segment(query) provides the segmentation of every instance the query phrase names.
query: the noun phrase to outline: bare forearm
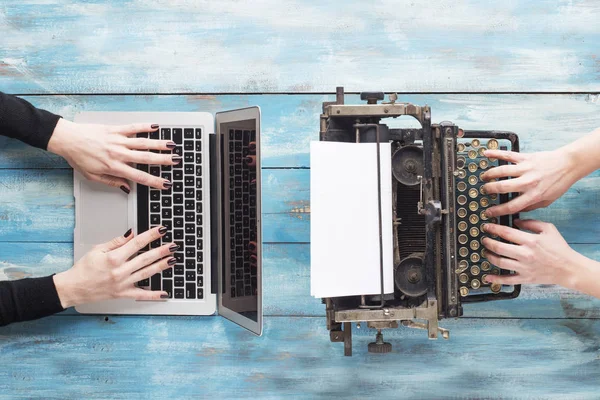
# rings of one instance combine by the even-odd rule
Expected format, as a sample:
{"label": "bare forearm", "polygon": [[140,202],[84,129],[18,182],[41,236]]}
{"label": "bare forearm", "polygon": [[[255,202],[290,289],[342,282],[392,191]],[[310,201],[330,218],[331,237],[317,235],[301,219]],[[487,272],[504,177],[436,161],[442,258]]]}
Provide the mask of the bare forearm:
{"label": "bare forearm", "polygon": [[571,164],[577,181],[600,168],[600,127],[587,135],[559,149],[559,151],[571,160]]}
{"label": "bare forearm", "polygon": [[600,298],[600,263],[584,256],[579,254],[575,255],[574,266],[571,275],[565,278],[564,282],[560,282],[564,286],[576,290],[595,297]]}

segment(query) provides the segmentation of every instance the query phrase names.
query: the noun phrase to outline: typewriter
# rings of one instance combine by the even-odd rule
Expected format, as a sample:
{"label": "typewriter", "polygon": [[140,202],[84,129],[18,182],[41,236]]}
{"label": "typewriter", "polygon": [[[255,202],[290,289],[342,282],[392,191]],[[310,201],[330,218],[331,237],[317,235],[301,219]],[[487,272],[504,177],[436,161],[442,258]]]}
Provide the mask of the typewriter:
{"label": "typewriter", "polygon": [[[513,274],[488,262],[481,240],[483,236],[481,225],[487,221],[511,226],[518,214],[498,218],[487,218],[484,211],[492,205],[509,201],[512,195],[487,195],[482,188],[481,173],[503,163],[483,156],[486,149],[519,150],[518,136],[512,132],[498,131],[471,131],[462,129],[450,122],[432,123],[430,107],[397,102],[397,95],[391,94],[385,103],[383,92],[362,92],[359,98],[367,104],[345,105],[343,88],[336,88],[336,102],[323,102],[323,112],[320,116],[320,141],[376,143],[377,153],[381,143],[391,143],[394,292],[385,294],[381,284],[381,294],[322,298],[326,311],[327,328],[332,342],[344,342],[344,355],[352,356],[352,324],[366,324],[368,328],[376,329],[375,341],[368,344],[368,351],[374,353],[389,353],[392,349],[392,344],[384,341],[382,330],[396,328],[400,326],[426,330],[429,339],[449,338],[449,331],[438,326],[441,319],[460,317],[463,313],[463,304],[516,298],[520,292],[520,285],[506,286],[486,283],[486,274]],[[420,129],[391,129],[385,123],[386,119],[413,116],[421,125]],[[383,260],[378,270],[383,277]]]}

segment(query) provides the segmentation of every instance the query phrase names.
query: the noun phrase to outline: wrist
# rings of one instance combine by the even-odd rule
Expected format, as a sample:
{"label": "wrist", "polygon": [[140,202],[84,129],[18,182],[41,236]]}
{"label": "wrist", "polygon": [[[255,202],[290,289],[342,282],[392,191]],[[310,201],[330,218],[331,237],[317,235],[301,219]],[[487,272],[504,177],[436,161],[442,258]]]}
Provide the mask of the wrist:
{"label": "wrist", "polygon": [[71,275],[70,270],[56,274],[53,278],[54,282],[59,299],[63,308],[67,308],[75,306],[82,304],[82,300],[78,294],[79,289],[73,279]]}
{"label": "wrist", "polygon": [[593,263],[593,261],[582,255],[574,251],[571,252],[573,253],[564,258],[571,261],[562,265],[561,271],[558,276],[556,284],[571,289],[579,291],[584,291],[583,286],[585,285],[585,281],[590,278],[586,272],[588,268],[589,263]]}
{"label": "wrist", "polygon": [[72,142],[71,137],[75,130],[76,123],[60,118],[56,126],[48,143],[47,150],[53,153],[64,157],[66,153],[68,146]]}

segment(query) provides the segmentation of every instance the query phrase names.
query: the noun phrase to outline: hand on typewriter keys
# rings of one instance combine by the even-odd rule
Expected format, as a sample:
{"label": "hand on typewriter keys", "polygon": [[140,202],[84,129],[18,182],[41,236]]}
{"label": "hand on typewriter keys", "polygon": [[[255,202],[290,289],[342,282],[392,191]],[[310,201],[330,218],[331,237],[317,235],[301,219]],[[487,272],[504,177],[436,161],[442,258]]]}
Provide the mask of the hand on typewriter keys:
{"label": "hand on typewriter keys", "polygon": [[[130,186],[127,180],[160,189],[167,188],[170,183],[164,179],[136,169],[132,164],[177,165],[181,160],[173,156],[170,151],[175,148],[175,143],[165,140],[150,139],[146,137],[136,137],[137,133],[147,136],[147,132],[153,133],[157,131],[159,125],[137,124],[118,126],[114,126],[94,124],[80,124],[60,119],[55,128],[48,144],[48,150],[65,158],[71,166],[88,179],[121,189],[126,193],[130,192]],[[159,151],[169,151],[168,154],[159,154]]]}
{"label": "hand on typewriter keys", "polygon": [[[499,216],[537,209],[548,206],[561,196],[581,177],[573,166],[573,160],[563,148],[555,151],[534,153],[529,154],[498,150],[486,150],[485,157],[494,158],[508,162],[513,164],[498,166],[489,170],[482,176],[483,180],[488,181],[484,186],[485,192],[489,194],[520,193],[520,195],[505,203],[489,208],[486,212],[486,216]],[[494,179],[499,179],[512,177],[512,179],[489,182]]]}
{"label": "hand on typewriter keys", "polygon": [[176,260],[171,255],[179,248],[171,242],[133,258],[138,252],[150,243],[161,238],[168,230],[163,227],[157,227],[135,236],[129,231],[123,236],[115,238],[109,242],[96,246],[80,260],[69,270],[58,274],[53,277],[59,299],[63,308],[104,300],[118,298],[130,298],[140,300],[159,300],[168,298],[168,293],[161,291],[150,291],[135,287],[135,283],[171,267]]}

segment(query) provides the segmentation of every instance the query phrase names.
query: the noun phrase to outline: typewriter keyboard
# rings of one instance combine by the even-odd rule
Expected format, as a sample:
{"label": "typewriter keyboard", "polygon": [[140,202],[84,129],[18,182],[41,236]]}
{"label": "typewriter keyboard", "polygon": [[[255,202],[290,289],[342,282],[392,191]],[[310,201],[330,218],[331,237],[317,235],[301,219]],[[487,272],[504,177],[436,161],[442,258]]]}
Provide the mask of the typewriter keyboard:
{"label": "typewriter keyboard", "polygon": [[476,291],[487,287],[493,293],[500,293],[502,286],[498,284],[484,283],[487,274],[500,274],[500,269],[489,262],[486,257],[486,251],[481,242],[483,235],[480,226],[487,222],[497,223],[497,219],[493,217],[489,218],[485,216],[485,210],[493,205],[499,204],[500,200],[496,194],[486,195],[482,188],[483,184],[481,176],[487,169],[498,166],[498,160],[487,158],[483,154],[486,149],[499,149],[499,142],[494,139],[463,139],[458,145],[457,163],[458,171],[456,178],[456,190],[458,267],[456,271],[460,287],[459,291],[463,297],[468,295],[470,291]]}

